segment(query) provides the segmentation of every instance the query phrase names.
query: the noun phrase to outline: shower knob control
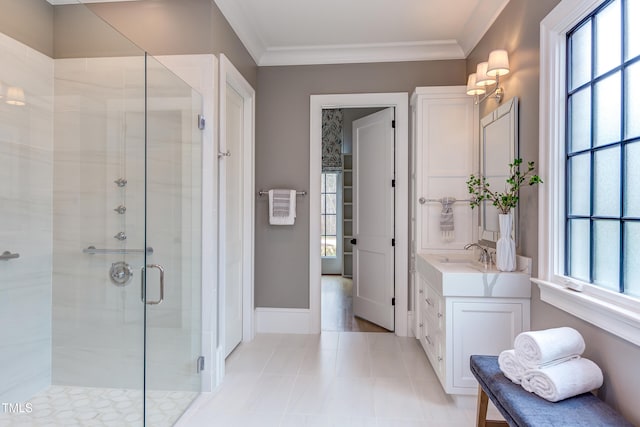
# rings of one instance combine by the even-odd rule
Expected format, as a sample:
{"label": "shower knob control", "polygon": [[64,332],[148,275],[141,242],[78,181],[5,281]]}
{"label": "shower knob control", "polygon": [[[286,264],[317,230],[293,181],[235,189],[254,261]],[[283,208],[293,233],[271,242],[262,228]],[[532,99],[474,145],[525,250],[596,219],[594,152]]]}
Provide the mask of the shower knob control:
{"label": "shower knob control", "polygon": [[113,210],[119,214],[124,214],[126,211],[126,207],[122,205],[121,205],[116,208]]}
{"label": "shower knob control", "polygon": [[123,241],[127,239],[127,237],[125,233],[124,232],[120,232],[113,236],[116,240]]}
{"label": "shower knob control", "polygon": [[120,262],[112,263],[110,268],[109,273],[110,278],[113,284],[117,286],[124,286],[130,281],[133,274],[133,271],[129,264],[123,261],[118,261]]}
{"label": "shower knob control", "polygon": [[127,180],[123,178],[120,178],[114,181],[114,183],[119,187],[125,187],[127,184]]}

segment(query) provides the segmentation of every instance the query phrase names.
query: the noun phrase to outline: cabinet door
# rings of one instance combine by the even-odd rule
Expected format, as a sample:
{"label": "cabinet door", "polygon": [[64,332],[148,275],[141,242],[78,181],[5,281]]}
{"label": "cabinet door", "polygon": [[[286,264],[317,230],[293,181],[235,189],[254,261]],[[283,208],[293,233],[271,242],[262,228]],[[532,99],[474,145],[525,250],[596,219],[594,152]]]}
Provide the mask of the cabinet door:
{"label": "cabinet door", "polygon": [[[477,150],[476,111],[471,97],[467,96],[464,90],[447,93],[427,93],[417,96],[415,103],[415,163],[415,192],[414,196],[415,210],[416,248],[417,252],[443,249],[459,249],[465,244],[476,240],[475,212],[470,209],[469,203],[462,201],[470,198],[466,184],[467,177],[477,169]],[[440,213],[443,207],[436,200],[444,197],[453,197],[460,201],[453,205],[455,229],[453,238],[444,236],[440,230]]]}
{"label": "cabinet door", "polygon": [[453,364],[453,387],[466,387],[475,388],[477,383],[469,367],[470,356],[474,354],[479,355],[498,355],[501,351],[512,348],[515,336],[523,331],[523,303],[517,302],[469,302],[452,300],[450,306],[451,324],[452,331],[448,331],[453,336],[451,360]]}

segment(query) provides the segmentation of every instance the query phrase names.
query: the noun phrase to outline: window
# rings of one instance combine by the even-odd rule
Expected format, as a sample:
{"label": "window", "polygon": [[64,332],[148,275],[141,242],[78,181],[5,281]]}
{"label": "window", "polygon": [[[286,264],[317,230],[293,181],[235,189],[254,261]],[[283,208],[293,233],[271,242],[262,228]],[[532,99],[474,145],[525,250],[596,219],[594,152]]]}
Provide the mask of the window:
{"label": "window", "polygon": [[565,274],[572,278],[635,297],[640,297],[640,196],[638,167],[640,160],[640,32],[628,23],[640,21],[640,9],[637,0],[612,0],[602,4],[577,26],[567,33],[567,77],[566,168],[566,223]]}
{"label": "window", "polygon": [[628,23],[640,20],[640,3],[634,0],[562,0],[541,23],[540,82],[540,173],[546,183],[539,188],[539,231],[538,278],[532,279],[539,287],[542,300],[635,344],[640,345],[640,178],[640,121],[636,119],[640,114],[640,31]]}
{"label": "window", "polygon": [[337,198],[338,176],[338,172],[323,172],[321,180],[321,256],[335,258],[337,255]]}

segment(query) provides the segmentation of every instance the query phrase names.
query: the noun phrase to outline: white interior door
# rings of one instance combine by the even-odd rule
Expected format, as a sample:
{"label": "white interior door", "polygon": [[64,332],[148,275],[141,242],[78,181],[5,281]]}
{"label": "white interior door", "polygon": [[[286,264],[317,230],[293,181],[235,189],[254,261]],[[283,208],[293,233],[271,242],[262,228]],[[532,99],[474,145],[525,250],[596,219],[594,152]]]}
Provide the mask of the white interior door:
{"label": "white interior door", "polygon": [[394,235],[394,189],[391,183],[394,179],[394,129],[392,125],[394,118],[394,108],[388,108],[360,119],[353,122],[353,149],[354,175],[353,202],[354,234],[356,241],[353,251],[353,298],[355,315],[390,330],[394,330],[394,249],[392,242]]}
{"label": "white interior door", "polygon": [[220,168],[221,178],[221,195],[224,199],[220,235],[222,246],[220,252],[222,262],[221,279],[224,283],[225,319],[225,336],[224,345],[225,357],[229,355],[242,340],[243,332],[243,220],[244,174],[243,170],[244,110],[244,102],[242,97],[231,85],[227,84],[226,89],[226,98],[225,139],[220,141],[222,152],[229,154],[221,164]]}

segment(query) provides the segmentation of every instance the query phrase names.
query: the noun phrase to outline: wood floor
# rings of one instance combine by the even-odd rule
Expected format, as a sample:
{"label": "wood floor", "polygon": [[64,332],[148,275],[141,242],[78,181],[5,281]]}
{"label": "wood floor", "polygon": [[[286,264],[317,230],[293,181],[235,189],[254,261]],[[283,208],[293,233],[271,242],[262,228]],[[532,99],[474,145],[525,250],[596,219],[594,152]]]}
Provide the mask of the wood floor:
{"label": "wood floor", "polygon": [[353,286],[352,280],[338,275],[323,275],[321,281],[321,304],[322,308],[321,319],[321,326],[323,331],[358,332],[391,332],[379,326],[353,315],[352,285]]}

